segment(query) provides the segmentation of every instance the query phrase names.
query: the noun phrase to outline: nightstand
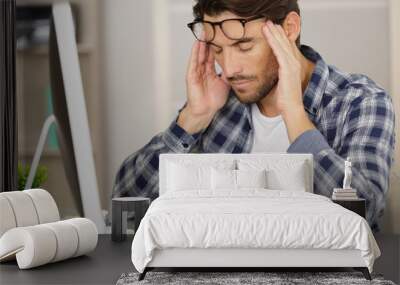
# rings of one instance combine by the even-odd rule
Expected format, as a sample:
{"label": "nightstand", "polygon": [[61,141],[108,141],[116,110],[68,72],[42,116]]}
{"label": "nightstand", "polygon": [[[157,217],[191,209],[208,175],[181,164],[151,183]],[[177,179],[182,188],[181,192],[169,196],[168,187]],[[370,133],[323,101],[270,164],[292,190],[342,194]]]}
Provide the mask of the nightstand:
{"label": "nightstand", "polygon": [[112,198],[112,240],[120,242],[126,239],[127,221],[127,216],[128,212],[134,212],[134,227],[135,233],[150,204],[150,198],[138,197],[123,197],[119,198]]}
{"label": "nightstand", "polygon": [[338,204],[345,208],[354,212],[358,214],[364,218],[366,217],[366,201],[365,199],[345,200],[338,200],[332,199],[333,202]]}

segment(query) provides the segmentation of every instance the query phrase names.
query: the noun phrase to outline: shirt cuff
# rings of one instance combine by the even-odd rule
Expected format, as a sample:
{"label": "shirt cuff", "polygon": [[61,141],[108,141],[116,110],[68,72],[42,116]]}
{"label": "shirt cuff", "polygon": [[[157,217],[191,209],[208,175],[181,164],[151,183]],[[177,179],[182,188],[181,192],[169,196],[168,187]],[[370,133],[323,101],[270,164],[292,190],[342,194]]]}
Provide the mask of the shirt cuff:
{"label": "shirt cuff", "polygon": [[325,138],[317,129],[312,129],[314,130],[309,130],[300,135],[288,148],[287,153],[310,153],[315,156],[323,150],[331,148],[330,147]]}
{"label": "shirt cuff", "polygon": [[188,153],[198,141],[200,137],[201,132],[190,135],[174,121],[173,121],[167,130],[164,132],[163,139],[165,143],[173,152],[178,153]]}

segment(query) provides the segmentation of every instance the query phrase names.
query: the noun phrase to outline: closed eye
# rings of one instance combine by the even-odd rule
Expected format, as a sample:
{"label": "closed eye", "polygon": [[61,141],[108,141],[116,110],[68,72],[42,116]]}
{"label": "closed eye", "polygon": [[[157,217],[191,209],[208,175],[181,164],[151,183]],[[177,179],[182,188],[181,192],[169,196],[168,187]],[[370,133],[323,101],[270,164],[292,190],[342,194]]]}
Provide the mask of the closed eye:
{"label": "closed eye", "polygon": [[247,40],[242,40],[235,43],[234,46],[236,46],[242,51],[248,51],[252,49],[254,45],[254,41],[251,39],[245,39]]}
{"label": "closed eye", "polygon": [[253,47],[253,43],[241,43],[243,44],[239,44],[238,46],[241,51],[248,51],[252,49]]}

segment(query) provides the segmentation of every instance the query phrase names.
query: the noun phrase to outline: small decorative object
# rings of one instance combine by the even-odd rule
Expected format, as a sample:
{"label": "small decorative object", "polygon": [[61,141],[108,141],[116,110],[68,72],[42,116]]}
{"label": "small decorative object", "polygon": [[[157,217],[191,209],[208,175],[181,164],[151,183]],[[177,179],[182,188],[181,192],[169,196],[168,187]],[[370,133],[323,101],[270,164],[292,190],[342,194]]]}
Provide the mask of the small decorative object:
{"label": "small decorative object", "polygon": [[357,200],[358,198],[356,189],[351,188],[352,172],[352,165],[349,157],[345,162],[345,167],[343,183],[343,188],[335,188],[333,192],[332,199],[335,200]]}
{"label": "small decorative object", "polygon": [[97,244],[98,238],[98,232],[96,226],[91,220],[84,218],[76,218],[60,221],[60,217],[57,205],[50,193],[42,189],[27,189],[29,190],[4,192],[0,193],[0,207],[1,211],[0,234],[0,262],[12,260],[16,260],[20,269],[27,269],[75,257],[86,254],[94,250]]}
{"label": "small decorative object", "polygon": [[351,162],[349,158],[347,158],[347,160],[345,162],[345,174],[343,182],[343,189],[351,189],[352,170],[352,166]]}

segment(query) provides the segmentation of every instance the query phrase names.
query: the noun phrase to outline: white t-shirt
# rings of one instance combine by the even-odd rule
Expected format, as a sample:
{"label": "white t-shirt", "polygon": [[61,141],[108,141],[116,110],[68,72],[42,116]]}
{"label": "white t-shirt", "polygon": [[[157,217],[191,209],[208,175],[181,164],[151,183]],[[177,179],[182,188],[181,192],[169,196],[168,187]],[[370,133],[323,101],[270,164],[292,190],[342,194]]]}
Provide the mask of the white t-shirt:
{"label": "white t-shirt", "polygon": [[252,104],[251,109],[252,118],[254,134],[253,144],[252,146],[251,153],[271,152],[276,153],[285,153],[290,145],[286,126],[283,119],[281,115],[274,117],[268,117],[262,114],[257,104]]}

